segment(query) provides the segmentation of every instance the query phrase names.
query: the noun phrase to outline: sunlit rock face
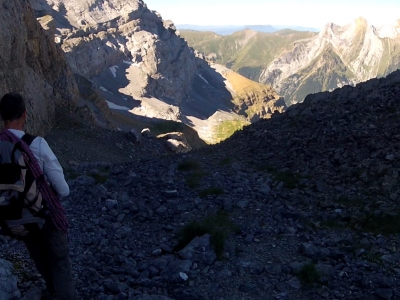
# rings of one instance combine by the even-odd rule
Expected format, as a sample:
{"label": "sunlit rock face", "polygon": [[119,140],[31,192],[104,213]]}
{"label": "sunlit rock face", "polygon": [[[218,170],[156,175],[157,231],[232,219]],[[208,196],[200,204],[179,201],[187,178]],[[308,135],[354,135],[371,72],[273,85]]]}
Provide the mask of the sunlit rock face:
{"label": "sunlit rock face", "polygon": [[167,99],[174,104],[179,104],[190,92],[192,81],[196,71],[195,58],[193,51],[187,46],[186,42],[177,35],[175,27],[171,22],[163,21],[159,14],[148,9],[145,3],[139,0],[135,1],[112,0],[106,1],[82,0],[77,1],[71,0],[48,1],[42,0],[29,0],[38,17],[52,15],[56,21],[56,28],[55,39],[60,43],[74,72],[89,78],[97,76],[111,68],[117,71],[130,73],[130,81],[134,80],[135,87],[130,88],[130,92],[139,96],[153,96]]}
{"label": "sunlit rock face", "polygon": [[346,85],[352,85],[372,78],[386,76],[400,67],[400,22],[378,28],[371,25],[363,18],[359,18],[345,26],[340,26],[330,23],[314,38],[295,42],[292,49],[279,56],[262,71],[258,81],[271,84],[289,105],[303,101],[308,94],[334,89]]}
{"label": "sunlit rock face", "polygon": [[[149,10],[144,2],[139,0],[128,1],[116,0],[101,1],[85,0],[81,1],[67,0],[29,0],[44,28],[46,28],[63,50],[74,73],[80,78],[85,78],[96,87],[110,108],[119,110],[150,119],[163,119],[185,122],[196,129],[207,128],[211,122],[213,127],[215,122],[209,120],[219,112],[223,112],[219,120],[243,118],[253,121],[269,116],[282,105],[269,104],[281,98],[271,92],[261,92],[261,97],[255,97],[251,91],[238,97],[235,92],[226,87],[224,76],[209,65],[201,54],[192,49],[180,35],[171,21],[165,21],[157,12]],[[235,103],[236,97],[247,103]]]}
{"label": "sunlit rock face", "polygon": [[78,91],[74,78],[62,51],[47,34],[36,19],[34,12],[26,1],[18,0],[0,0],[0,25],[2,29],[0,33],[0,92],[1,96],[11,91],[21,93],[27,102],[28,112],[28,120],[26,130],[34,134],[46,134],[51,128],[53,123],[55,104],[74,109],[78,100]]}

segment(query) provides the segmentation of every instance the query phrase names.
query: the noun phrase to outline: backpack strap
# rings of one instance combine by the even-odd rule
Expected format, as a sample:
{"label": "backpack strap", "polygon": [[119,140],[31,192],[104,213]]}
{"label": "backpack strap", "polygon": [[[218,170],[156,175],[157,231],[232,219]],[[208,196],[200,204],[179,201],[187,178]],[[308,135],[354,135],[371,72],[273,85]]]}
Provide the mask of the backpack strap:
{"label": "backpack strap", "polygon": [[[27,172],[26,175],[26,179],[25,177],[26,182],[25,186],[25,190],[22,194],[21,192],[21,197],[25,198],[26,195],[31,185],[35,180],[35,179],[32,173],[31,172]],[[28,146],[29,147],[33,141],[33,140],[37,137],[28,133],[26,133],[21,137],[21,141],[25,142]],[[22,151],[24,151],[22,147],[22,145],[20,149]],[[30,164],[30,159],[28,162],[27,160],[28,165]],[[28,166],[26,167],[29,168]]]}
{"label": "backpack strap", "polygon": [[[37,136],[29,134],[30,133],[25,133],[21,138],[20,140],[25,142],[27,145],[29,147]],[[26,152],[23,148],[21,143],[20,142],[19,146],[17,142],[16,146],[18,145],[20,151],[22,152]],[[44,178],[44,176],[43,171],[40,176],[36,178],[36,181],[37,180],[43,178]],[[35,178],[32,176],[32,179],[29,180],[35,180]],[[29,164],[30,162],[30,160],[26,162]]]}
{"label": "backpack strap", "polygon": [[23,135],[25,136],[22,136],[21,140],[25,142],[29,147],[33,141],[36,137],[36,136],[26,133],[26,134]]}

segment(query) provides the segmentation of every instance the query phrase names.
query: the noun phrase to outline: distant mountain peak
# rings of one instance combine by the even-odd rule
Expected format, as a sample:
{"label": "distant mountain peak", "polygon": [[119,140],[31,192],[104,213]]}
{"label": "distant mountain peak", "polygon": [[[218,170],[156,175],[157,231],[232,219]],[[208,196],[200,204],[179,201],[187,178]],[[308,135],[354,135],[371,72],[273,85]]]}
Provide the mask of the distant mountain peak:
{"label": "distant mountain peak", "polygon": [[359,26],[363,26],[363,27],[368,25],[368,21],[363,17],[361,16],[355,19],[355,21],[356,25]]}

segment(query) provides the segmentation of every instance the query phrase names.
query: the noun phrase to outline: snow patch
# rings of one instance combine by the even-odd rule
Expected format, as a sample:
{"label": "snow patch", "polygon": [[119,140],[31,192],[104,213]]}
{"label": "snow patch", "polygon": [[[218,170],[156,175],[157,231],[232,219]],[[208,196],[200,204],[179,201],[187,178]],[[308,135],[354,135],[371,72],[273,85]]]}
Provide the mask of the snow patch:
{"label": "snow patch", "polygon": [[109,101],[106,101],[109,107],[109,108],[119,110],[126,110],[126,111],[130,110],[130,108],[123,106],[117,105]]}
{"label": "snow patch", "polygon": [[142,62],[137,63],[129,61],[127,61],[123,60],[123,63],[133,66],[138,66],[142,65]]}
{"label": "snow patch", "polygon": [[112,93],[105,88],[101,86],[100,85],[100,89],[104,91],[112,94]]}
{"label": "snow patch", "polygon": [[109,68],[115,79],[116,75],[116,71],[118,70],[115,70],[119,67],[115,65],[116,66],[113,66]]}
{"label": "snow patch", "polygon": [[204,80],[208,85],[210,83],[200,74],[199,73],[199,77]]}
{"label": "snow patch", "polygon": [[378,35],[381,38],[388,38],[392,39],[396,38],[397,33],[399,32],[397,28],[397,31],[393,26],[389,25],[384,25],[379,28]]}

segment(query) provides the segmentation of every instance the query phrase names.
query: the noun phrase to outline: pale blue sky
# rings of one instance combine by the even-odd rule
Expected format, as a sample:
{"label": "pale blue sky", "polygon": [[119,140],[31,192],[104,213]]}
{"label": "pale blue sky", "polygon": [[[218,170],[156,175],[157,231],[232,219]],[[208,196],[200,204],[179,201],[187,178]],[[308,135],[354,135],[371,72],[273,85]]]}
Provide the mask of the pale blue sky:
{"label": "pale blue sky", "polygon": [[176,24],[217,25],[290,25],[307,26],[321,28],[327,23],[331,22],[341,25],[347,24],[358,17],[362,16],[367,19],[370,24],[377,26],[388,24],[393,24],[396,20],[400,19],[400,0],[333,0],[329,1],[323,0],[277,0],[273,1],[269,0],[198,0],[195,2],[191,0],[144,0],[149,9],[158,11],[162,15],[163,19],[170,19]]}

